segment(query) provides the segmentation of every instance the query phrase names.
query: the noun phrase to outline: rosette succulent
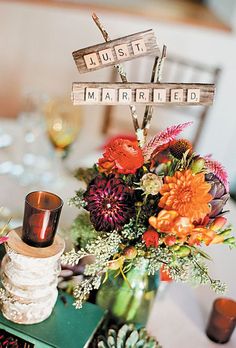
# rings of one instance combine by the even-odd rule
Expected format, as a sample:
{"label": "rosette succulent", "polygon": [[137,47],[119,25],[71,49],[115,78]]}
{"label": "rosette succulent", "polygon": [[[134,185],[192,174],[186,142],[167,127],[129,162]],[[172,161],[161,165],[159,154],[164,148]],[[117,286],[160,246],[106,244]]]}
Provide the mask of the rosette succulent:
{"label": "rosette succulent", "polygon": [[121,230],[124,225],[128,223],[130,219],[134,214],[133,190],[127,186],[121,178],[117,178],[112,175],[106,176],[98,175],[95,179],[91,181],[84,195],[84,199],[87,204],[86,208],[90,213],[90,220],[96,230],[101,231],[108,232],[116,230],[117,231]]}
{"label": "rosette succulent", "polygon": [[149,336],[147,332],[144,328],[136,330],[133,324],[128,324],[130,325],[125,324],[118,330],[115,328],[110,328],[105,336],[100,336],[97,346],[99,348],[162,348],[154,338]]}

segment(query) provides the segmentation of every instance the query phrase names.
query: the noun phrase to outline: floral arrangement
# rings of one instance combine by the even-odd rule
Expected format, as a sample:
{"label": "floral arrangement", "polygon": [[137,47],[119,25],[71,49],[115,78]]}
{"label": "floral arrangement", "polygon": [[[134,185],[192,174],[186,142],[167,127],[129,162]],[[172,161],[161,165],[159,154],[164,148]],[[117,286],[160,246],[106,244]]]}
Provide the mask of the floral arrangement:
{"label": "floral arrangement", "polygon": [[78,250],[73,250],[63,256],[62,262],[72,265],[77,264],[81,258],[90,255],[94,255],[94,262],[86,266],[85,271],[86,278],[73,290],[76,301],[76,305],[79,309],[92,289],[96,289],[105,281],[111,272],[115,277],[120,273],[127,281],[126,274],[132,267],[136,267],[144,260],[148,260],[148,274],[153,274],[160,270],[167,272],[170,278],[177,281],[189,281],[195,284],[209,284],[212,289],[220,293],[225,291],[225,284],[210,277],[205,261],[211,258],[202,250],[202,246],[209,246],[213,244],[225,244],[235,248],[235,238],[231,236],[231,227],[227,226],[224,207],[229,197],[229,188],[227,174],[221,164],[213,160],[209,156],[203,157],[194,152],[191,141],[176,138],[191,123],[185,123],[170,127],[159,133],[141,147],[135,139],[124,138],[120,137],[112,139],[106,146],[102,157],[94,167],[87,170],[79,170],[77,174],[78,178],[86,183],[85,189],[78,191],[71,202],[79,208],[83,208],[85,212],[80,214],[75,228],[80,229],[80,222],[91,238]]}

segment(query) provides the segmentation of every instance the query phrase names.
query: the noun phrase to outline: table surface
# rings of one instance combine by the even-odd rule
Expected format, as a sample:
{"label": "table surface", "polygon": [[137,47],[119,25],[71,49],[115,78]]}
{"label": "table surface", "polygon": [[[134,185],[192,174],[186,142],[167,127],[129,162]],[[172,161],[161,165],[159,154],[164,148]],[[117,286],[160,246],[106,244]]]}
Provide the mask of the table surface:
{"label": "table surface", "polygon": [[[149,321],[148,326],[150,333],[157,337],[163,348],[211,348],[220,346],[208,340],[205,334],[205,330],[211,309],[213,301],[218,296],[206,286],[202,286],[197,288],[191,288],[189,285],[180,283],[171,283],[167,288],[160,296],[157,296]],[[11,177],[8,175],[0,175],[0,206],[7,206],[14,214],[19,216],[20,221],[24,206],[24,197],[30,191],[42,188],[53,191],[62,197],[65,203],[63,208],[61,220],[61,228],[67,229],[78,212],[76,208],[70,207],[66,204],[67,200],[73,196],[75,191],[79,188],[79,182],[71,176],[67,176],[67,180],[61,187],[53,188],[49,185],[48,187],[41,187],[36,183],[26,186],[19,185],[19,180],[15,177]],[[228,246],[222,246],[216,245],[207,248],[207,251],[212,257],[214,261],[209,263],[209,268],[213,276],[227,283],[228,287],[228,291],[225,296],[236,299],[236,280],[234,268],[236,263],[236,254],[235,250],[229,251]],[[4,122],[0,120],[0,127],[3,125],[18,136],[14,137],[14,142],[13,146],[19,150],[22,135],[19,130],[18,126],[12,122]],[[230,211],[228,215],[228,220],[232,225],[236,226],[236,205],[232,200],[227,204]],[[6,160],[6,156],[11,154],[12,149],[0,149],[0,165],[3,160]],[[231,348],[236,347],[236,329],[229,342],[223,347]],[[89,157],[85,157],[85,161],[89,162]]]}

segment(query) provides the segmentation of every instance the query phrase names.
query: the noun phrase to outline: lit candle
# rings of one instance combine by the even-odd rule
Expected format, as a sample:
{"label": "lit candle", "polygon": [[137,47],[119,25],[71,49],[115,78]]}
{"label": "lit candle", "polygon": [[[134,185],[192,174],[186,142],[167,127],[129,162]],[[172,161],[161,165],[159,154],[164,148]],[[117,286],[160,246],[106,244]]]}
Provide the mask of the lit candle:
{"label": "lit candle", "polygon": [[25,207],[23,224],[22,235],[22,240],[27,244],[36,247],[45,247],[49,246],[53,243],[57,228],[63,203],[60,197],[54,194],[49,192],[39,191],[29,193],[26,197],[25,202]]}

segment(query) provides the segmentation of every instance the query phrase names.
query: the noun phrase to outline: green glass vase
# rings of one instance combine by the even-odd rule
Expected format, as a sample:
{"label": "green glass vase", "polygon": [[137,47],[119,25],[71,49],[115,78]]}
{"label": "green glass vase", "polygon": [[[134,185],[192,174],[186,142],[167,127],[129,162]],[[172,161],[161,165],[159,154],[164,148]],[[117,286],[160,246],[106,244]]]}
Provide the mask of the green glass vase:
{"label": "green glass vase", "polygon": [[96,297],[96,303],[101,307],[108,310],[112,316],[118,323],[131,322],[135,324],[139,327],[146,325],[151,308],[159,286],[159,273],[152,276],[147,274],[147,268],[148,264],[145,260],[141,265],[130,270],[126,275],[128,282],[120,275],[114,279],[114,275],[110,275],[105,283],[100,288]]}

